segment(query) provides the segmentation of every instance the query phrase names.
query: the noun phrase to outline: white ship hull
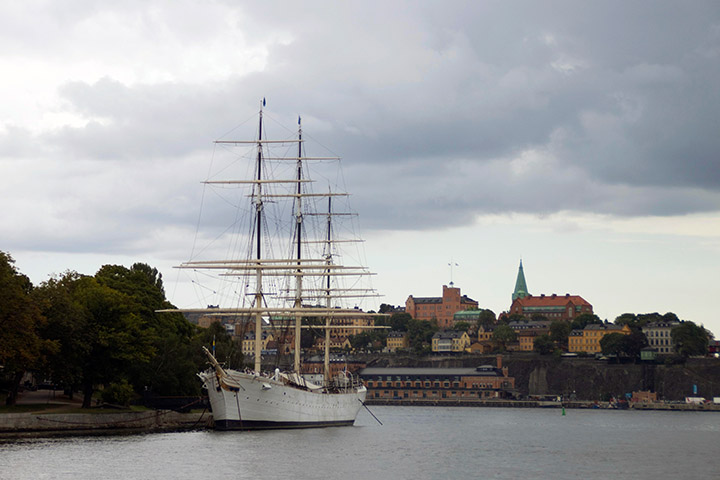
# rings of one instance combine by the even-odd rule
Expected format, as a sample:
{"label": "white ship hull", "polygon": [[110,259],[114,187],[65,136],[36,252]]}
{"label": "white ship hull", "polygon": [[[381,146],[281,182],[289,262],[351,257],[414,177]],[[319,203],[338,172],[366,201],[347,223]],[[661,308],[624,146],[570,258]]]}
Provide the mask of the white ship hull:
{"label": "white ship hull", "polygon": [[215,428],[221,430],[239,430],[341,426],[353,425],[359,410],[363,405],[367,391],[363,385],[334,392],[306,389],[264,376],[230,370],[224,370],[225,376],[221,382],[215,370],[210,369],[199,374],[207,389],[213,416]]}

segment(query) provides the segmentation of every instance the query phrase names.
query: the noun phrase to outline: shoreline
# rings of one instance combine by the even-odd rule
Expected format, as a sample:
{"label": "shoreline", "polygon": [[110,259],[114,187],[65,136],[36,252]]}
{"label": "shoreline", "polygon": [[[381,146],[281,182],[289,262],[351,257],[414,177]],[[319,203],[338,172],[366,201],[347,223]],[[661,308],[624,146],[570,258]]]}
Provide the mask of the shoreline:
{"label": "shoreline", "polygon": [[0,414],[0,441],[24,438],[34,438],[68,436],[136,434],[202,430],[208,428],[212,423],[212,415],[207,411],[200,413],[179,413],[169,410],[153,410],[138,412],[89,413],[47,413],[37,412]]}
{"label": "shoreline", "polygon": [[422,399],[368,399],[364,403],[369,406],[447,406],[502,408],[548,408],[622,410],[649,410],[695,412],[720,412],[720,404],[696,404],[659,402],[651,403],[628,403],[623,406],[614,406],[608,402],[582,401],[565,401],[561,402],[553,401],[525,400],[479,400],[457,399],[438,399],[434,400]]}

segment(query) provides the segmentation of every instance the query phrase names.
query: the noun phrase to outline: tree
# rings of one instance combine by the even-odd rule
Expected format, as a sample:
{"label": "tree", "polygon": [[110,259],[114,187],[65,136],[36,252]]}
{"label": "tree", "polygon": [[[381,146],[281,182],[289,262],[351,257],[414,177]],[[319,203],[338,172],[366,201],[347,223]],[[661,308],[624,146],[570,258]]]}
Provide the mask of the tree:
{"label": "tree", "polygon": [[570,326],[571,330],[580,330],[584,329],[587,325],[592,324],[602,324],[602,321],[597,315],[589,313],[583,313],[574,318]]}
{"label": "tree", "polygon": [[617,333],[611,333],[604,336],[600,341],[601,350],[604,355],[615,355],[628,358],[637,359],[640,355],[641,350],[647,345],[647,340],[644,333],[635,331],[628,335]]}
{"label": "tree", "polygon": [[496,344],[502,351],[506,350],[507,344],[516,341],[517,337],[515,332],[510,326],[506,325],[498,325],[493,332],[492,337],[493,340]]}
{"label": "tree", "polygon": [[498,324],[507,324],[513,322],[526,322],[527,318],[524,315],[516,313],[512,313],[514,314],[506,315],[502,314],[498,319]]}
{"label": "tree", "polygon": [[703,327],[697,325],[691,321],[685,321],[671,330],[671,337],[676,351],[684,357],[700,355],[706,355],[708,351],[708,336],[707,332]]}
{"label": "tree", "polygon": [[610,333],[602,337],[600,341],[601,350],[603,355],[619,355],[622,350],[622,343],[625,335],[620,333]]}
{"label": "tree", "polygon": [[132,299],[128,296],[101,283],[93,277],[83,277],[78,279],[74,291],[74,300],[82,310],[79,332],[81,344],[85,347],[80,359],[80,367],[82,371],[83,409],[91,406],[92,395],[98,385],[118,381],[129,376],[131,369],[145,368],[154,353],[147,334],[143,329],[142,317],[135,311]]}
{"label": "tree", "polygon": [[461,322],[457,322],[454,326],[453,329],[459,331],[463,331],[467,332],[471,326],[468,322],[460,321]]}
{"label": "tree", "polygon": [[497,321],[495,313],[489,309],[481,309],[478,316],[477,325],[478,329],[481,327],[487,327],[495,324]]}
{"label": "tree", "polygon": [[539,353],[544,355],[552,353],[555,349],[555,344],[548,334],[542,334],[535,338],[534,345],[534,350]]}
{"label": "tree", "polygon": [[408,339],[410,347],[415,353],[421,353],[428,349],[433,336],[439,329],[436,321],[429,321],[412,319],[408,324]]}
{"label": "tree", "polygon": [[8,379],[9,383],[8,393],[5,404],[14,405],[16,401],[20,383],[25,372],[35,367],[39,364],[42,355],[46,349],[52,349],[55,345],[43,341],[37,334],[37,330],[45,320],[31,294],[33,287],[27,276],[19,273],[14,266],[14,261],[9,254],[0,251],[0,365],[2,365],[2,375]]}
{"label": "tree", "polygon": [[42,283],[33,291],[33,295],[44,316],[47,320],[39,330],[39,334],[46,340],[54,343],[57,348],[46,356],[39,369],[43,376],[72,393],[79,387],[82,380],[82,358],[87,352],[87,345],[82,342],[82,333],[86,312],[74,298],[74,290],[82,276],[76,272],[68,271],[60,276],[55,276]]}
{"label": "tree", "polygon": [[568,337],[570,333],[570,324],[563,320],[554,320],[549,327],[549,333],[550,337],[561,349],[566,350],[568,343]]}

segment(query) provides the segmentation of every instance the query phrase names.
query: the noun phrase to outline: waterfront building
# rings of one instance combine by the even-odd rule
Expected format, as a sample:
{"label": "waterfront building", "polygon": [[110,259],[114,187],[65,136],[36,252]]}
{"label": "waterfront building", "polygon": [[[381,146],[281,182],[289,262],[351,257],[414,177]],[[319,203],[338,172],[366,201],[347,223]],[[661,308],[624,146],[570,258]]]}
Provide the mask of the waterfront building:
{"label": "waterfront building", "polygon": [[389,352],[394,352],[400,349],[404,349],[409,347],[409,341],[407,333],[408,332],[392,331],[388,333],[386,341],[386,346]]}
{"label": "waterfront building", "polygon": [[367,399],[439,401],[446,400],[468,400],[506,398],[513,394],[515,387],[515,379],[509,376],[507,368],[502,368],[502,356],[497,356],[497,366],[485,365],[474,368],[365,368],[359,373],[368,390]]}
{"label": "waterfront building", "polygon": [[442,330],[452,328],[454,324],[454,315],[457,311],[476,309],[478,308],[478,302],[466,296],[461,294],[460,288],[443,285],[443,293],[442,297],[415,297],[411,294],[406,301],[406,313],[410,314],[413,319],[420,320],[437,320],[438,325]]}
{"label": "waterfront building", "polygon": [[658,354],[665,355],[670,354],[674,352],[674,347],[672,341],[671,332],[674,327],[679,325],[679,322],[669,321],[671,322],[661,321],[657,321],[655,322],[651,322],[642,327],[642,331],[645,335],[648,342],[648,346],[654,349]]}
{"label": "waterfront building", "polygon": [[464,352],[470,345],[470,339],[466,331],[439,331],[434,334],[432,338],[432,343],[431,347],[433,352],[438,353],[457,353]]}
{"label": "waterfront building", "polygon": [[602,350],[600,342],[604,336],[613,333],[619,333],[625,335],[631,335],[631,328],[626,324],[621,326],[605,322],[601,324],[590,324],[581,330],[578,329],[572,330],[568,338],[568,352],[575,353],[581,352],[590,353],[601,353]]}

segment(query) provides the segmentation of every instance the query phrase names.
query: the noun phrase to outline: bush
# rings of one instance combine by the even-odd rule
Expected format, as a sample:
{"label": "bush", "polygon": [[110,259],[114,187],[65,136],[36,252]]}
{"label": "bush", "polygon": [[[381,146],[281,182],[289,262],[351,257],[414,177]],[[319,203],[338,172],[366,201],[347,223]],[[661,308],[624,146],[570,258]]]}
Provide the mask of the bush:
{"label": "bush", "polygon": [[131,400],[134,394],[132,386],[124,379],[120,382],[116,382],[110,383],[107,387],[102,390],[101,395],[103,402],[116,405],[129,406]]}

